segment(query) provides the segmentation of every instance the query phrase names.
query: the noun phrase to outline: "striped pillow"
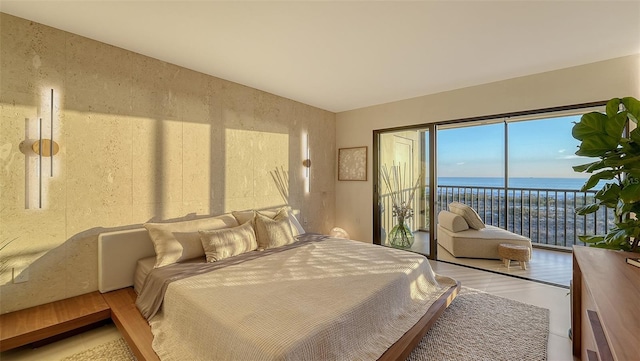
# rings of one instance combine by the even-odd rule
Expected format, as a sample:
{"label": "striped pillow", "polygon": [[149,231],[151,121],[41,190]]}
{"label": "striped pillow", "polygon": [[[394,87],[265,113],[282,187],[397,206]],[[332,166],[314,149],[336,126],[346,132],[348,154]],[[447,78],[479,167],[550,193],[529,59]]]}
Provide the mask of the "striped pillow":
{"label": "striped pillow", "polygon": [[199,230],[202,245],[206,256],[207,262],[214,262],[223,259],[239,255],[257,249],[256,238],[251,221],[236,227],[216,230]]}

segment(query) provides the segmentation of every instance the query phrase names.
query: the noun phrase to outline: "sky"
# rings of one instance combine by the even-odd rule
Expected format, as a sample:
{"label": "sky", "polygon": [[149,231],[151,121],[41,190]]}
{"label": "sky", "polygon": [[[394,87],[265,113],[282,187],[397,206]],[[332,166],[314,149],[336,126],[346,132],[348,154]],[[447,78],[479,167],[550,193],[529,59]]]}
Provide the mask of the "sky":
{"label": "sky", "polygon": [[[574,122],[580,121],[580,115],[509,123],[509,177],[561,178],[589,178],[586,174],[573,172],[572,166],[591,162],[595,159],[575,156],[580,142],[570,135]],[[442,130],[438,131],[438,177],[502,177],[504,173],[504,123],[494,124]]]}

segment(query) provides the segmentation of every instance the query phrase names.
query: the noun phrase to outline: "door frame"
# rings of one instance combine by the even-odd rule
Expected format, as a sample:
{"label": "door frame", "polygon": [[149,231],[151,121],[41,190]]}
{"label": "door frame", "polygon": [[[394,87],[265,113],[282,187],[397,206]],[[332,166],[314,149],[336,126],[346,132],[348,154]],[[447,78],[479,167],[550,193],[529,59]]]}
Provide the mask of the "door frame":
{"label": "door frame", "polygon": [[381,234],[381,210],[379,200],[380,192],[383,185],[380,182],[380,154],[380,135],[387,133],[424,129],[429,135],[428,139],[420,140],[428,144],[420,144],[420,147],[428,146],[429,152],[429,161],[427,165],[429,172],[429,177],[428,182],[430,191],[427,206],[429,210],[429,234],[430,250],[427,256],[430,259],[437,259],[436,218],[434,214],[435,204],[435,192],[432,191],[438,186],[435,183],[437,178],[435,173],[436,171],[436,124],[427,124],[420,127],[410,126],[392,128],[377,130],[373,130],[373,174],[372,178],[373,184],[373,244],[382,245]]}

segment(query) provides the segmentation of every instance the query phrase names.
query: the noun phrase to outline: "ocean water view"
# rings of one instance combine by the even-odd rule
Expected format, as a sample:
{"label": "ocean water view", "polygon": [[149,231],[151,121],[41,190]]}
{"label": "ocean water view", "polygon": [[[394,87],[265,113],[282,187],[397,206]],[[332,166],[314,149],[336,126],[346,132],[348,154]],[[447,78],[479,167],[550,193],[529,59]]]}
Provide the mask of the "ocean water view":
{"label": "ocean water view", "polygon": [[[580,190],[588,178],[552,178],[514,177],[509,179],[509,188],[526,189],[542,189],[565,190]],[[438,186],[462,186],[485,187],[504,187],[504,178],[500,177],[438,177]],[[594,189],[599,189],[605,184],[601,181]]]}

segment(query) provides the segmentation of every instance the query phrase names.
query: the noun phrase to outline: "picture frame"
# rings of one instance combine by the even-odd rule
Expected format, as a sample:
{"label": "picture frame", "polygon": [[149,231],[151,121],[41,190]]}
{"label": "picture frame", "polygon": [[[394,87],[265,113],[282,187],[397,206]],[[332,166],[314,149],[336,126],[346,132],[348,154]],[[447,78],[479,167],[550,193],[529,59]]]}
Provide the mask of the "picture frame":
{"label": "picture frame", "polygon": [[339,148],[338,153],[338,181],[367,181],[367,146],[360,146],[362,147]]}

